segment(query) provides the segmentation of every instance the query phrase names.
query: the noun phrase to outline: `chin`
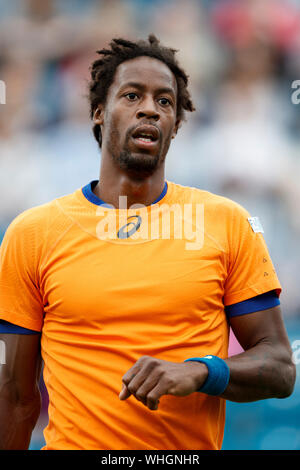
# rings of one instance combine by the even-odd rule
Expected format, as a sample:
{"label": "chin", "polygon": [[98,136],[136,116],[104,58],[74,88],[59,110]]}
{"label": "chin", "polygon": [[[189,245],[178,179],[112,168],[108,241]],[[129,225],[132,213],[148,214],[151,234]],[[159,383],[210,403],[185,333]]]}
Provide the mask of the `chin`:
{"label": "chin", "polygon": [[148,153],[140,153],[122,152],[118,160],[120,168],[128,172],[133,173],[137,175],[144,175],[149,176],[157,170],[160,165],[160,155],[152,155]]}

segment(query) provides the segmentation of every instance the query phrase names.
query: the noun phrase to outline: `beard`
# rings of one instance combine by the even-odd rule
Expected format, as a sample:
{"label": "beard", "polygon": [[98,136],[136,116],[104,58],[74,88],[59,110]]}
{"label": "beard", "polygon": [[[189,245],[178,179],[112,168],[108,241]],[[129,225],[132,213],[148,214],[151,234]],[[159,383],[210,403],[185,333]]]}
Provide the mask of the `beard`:
{"label": "beard", "polygon": [[151,154],[134,151],[130,148],[130,142],[132,131],[132,129],[129,129],[126,134],[124,146],[120,151],[113,142],[120,142],[120,136],[118,131],[114,130],[109,141],[108,148],[110,154],[115,164],[123,171],[127,173],[132,177],[136,179],[142,179],[151,176],[164,162],[170,143],[171,137],[165,140],[165,145],[162,145],[162,139],[160,133],[159,144],[159,148],[156,154]]}
{"label": "beard", "polygon": [[130,174],[142,177],[151,176],[159,166],[160,162],[161,164],[160,154],[153,155],[141,154],[133,154],[128,148],[124,148],[116,159],[113,157],[118,163],[120,168]]}

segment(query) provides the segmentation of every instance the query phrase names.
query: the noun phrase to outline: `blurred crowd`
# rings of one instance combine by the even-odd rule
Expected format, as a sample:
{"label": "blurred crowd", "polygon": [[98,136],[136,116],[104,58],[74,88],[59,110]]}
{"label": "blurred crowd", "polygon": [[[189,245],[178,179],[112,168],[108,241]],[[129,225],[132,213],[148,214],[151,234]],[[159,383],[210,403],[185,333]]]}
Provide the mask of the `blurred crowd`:
{"label": "blurred crowd", "polygon": [[158,36],[163,44],[178,49],[178,58],[190,77],[190,89],[196,109],[182,125],[167,157],[167,178],[180,184],[194,186],[229,197],[246,207],[253,216],[259,216],[265,231],[265,237],[283,288],[282,299],[285,315],[289,317],[300,317],[300,299],[298,283],[300,262],[300,214],[300,104],[292,103],[292,83],[300,78],[300,0],[9,0],[0,0],[0,78],[6,85],[6,104],[0,104],[0,239],[11,220],[23,210],[71,192],[99,176],[101,154],[92,134],[87,93],[90,63],[97,58],[96,51],[106,45],[113,37],[144,38],[152,32]]}

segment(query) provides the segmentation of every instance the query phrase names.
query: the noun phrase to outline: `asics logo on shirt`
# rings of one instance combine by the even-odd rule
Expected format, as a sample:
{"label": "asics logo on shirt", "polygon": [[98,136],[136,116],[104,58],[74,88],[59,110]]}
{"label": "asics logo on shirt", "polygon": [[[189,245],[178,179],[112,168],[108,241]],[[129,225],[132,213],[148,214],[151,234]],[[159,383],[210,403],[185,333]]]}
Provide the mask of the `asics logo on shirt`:
{"label": "asics logo on shirt", "polygon": [[[120,228],[116,236],[120,239],[125,239],[131,237],[139,228],[141,224],[142,218],[138,215],[133,215],[135,216],[131,216],[126,220],[132,219],[136,219],[136,221],[131,221],[124,225]],[[134,225],[133,226],[130,230],[125,230],[128,229],[130,225]]]}

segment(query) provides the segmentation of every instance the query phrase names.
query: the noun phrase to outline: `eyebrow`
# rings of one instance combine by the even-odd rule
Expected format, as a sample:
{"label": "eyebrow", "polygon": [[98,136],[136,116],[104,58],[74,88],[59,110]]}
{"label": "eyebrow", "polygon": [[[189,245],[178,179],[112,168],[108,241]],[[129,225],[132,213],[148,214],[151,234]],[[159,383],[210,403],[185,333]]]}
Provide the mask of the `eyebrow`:
{"label": "eyebrow", "polygon": [[[142,84],[138,82],[128,82],[121,86],[120,90],[122,90],[128,87],[136,88],[137,89],[141,91],[144,91],[146,87]],[[175,98],[175,93],[173,88],[167,87],[161,87],[156,90],[156,93],[160,94],[163,93],[168,93],[174,96]]]}

